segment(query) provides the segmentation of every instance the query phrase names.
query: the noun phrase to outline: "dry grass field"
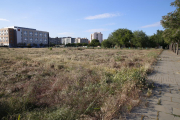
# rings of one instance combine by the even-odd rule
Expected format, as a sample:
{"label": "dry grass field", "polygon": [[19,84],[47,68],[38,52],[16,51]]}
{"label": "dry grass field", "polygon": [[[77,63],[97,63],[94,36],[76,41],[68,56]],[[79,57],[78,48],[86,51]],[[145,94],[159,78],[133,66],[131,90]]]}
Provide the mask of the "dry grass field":
{"label": "dry grass field", "polygon": [[156,57],[160,54],[162,50],[153,49],[145,50],[96,49],[65,48],[54,48],[50,50],[46,48],[0,48],[0,119],[16,119],[29,120],[34,119],[41,120],[39,119],[56,120],[72,120],[81,119],[92,120],[101,119],[108,120],[119,117],[120,115],[131,111],[133,107],[138,105],[140,101],[140,93],[145,89],[151,85],[146,80],[147,73],[149,73],[153,70],[151,66],[156,62]]}

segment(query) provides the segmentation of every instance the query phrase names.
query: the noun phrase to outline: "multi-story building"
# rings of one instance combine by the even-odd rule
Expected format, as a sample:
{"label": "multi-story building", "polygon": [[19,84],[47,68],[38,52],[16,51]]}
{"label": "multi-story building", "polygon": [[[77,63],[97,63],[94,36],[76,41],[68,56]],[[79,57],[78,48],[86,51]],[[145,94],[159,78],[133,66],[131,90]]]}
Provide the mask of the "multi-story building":
{"label": "multi-story building", "polygon": [[92,34],[91,35],[91,41],[94,39],[98,39],[100,43],[103,41],[103,34],[100,32],[96,32]]}
{"label": "multi-story building", "polygon": [[49,36],[49,43],[52,44],[50,43],[57,45],[63,44],[62,43],[62,38],[57,38],[59,37],[54,38],[50,38]]}
{"label": "multi-story building", "polygon": [[75,38],[68,37],[64,37],[60,39],[62,39],[62,44],[67,45],[65,44],[71,43],[69,44],[75,43]]}
{"label": "multi-story building", "polygon": [[[4,38],[5,38],[7,42],[2,42],[0,42],[0,45],[6,45],[10,47],[15,47],[19,46],[23,44],[24,45],[31,44],[31,46],[36,46],[34,45],[40,46],[41,44],[44,45],[48,45],[49,41],[49,32],[36,30],[36,29],[20,27],[16,26],[11,26],[13,27],[9,27],[0,29],[1,34],[0,38],[4,41]],[[8,33],[8,37],[7,35]]]}
{"label": "multi-story building", "polygon": [[88,45],[88,39],[86,38],[76,38],[75,41],[75,43],[87,43]]}
{"label": "multi-story building", "polygon": [[0,29],[0,46],[13,46],[11,47],[15,46],[16,41],[14,31],[14,29],[10,28],[4,28]]}

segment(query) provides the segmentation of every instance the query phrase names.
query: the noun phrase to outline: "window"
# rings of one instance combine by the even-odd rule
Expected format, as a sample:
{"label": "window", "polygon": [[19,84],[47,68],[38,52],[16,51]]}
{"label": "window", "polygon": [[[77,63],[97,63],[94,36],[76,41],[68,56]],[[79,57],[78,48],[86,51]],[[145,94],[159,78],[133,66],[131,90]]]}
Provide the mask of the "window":
{"label": "window", "polygon": [[0,42],[2,42],[1,38],[0,37]]}
{"label": "window", "polygon": [[47,35],[48,34],[44,33],[44,37],[47,37]]}
{"label": "window", "polygon": [[35,42],[38,42],[38,38],[35,38]]}
{"label": "window", "polygon": [[33,36],[33,32],[29,32],[29,35],[32,36]]}
{"label": "window", "polygon": [[42,41],[41,37],[39,41],[42,42]]}
{"label": "window", "polygon": [[3,36],[3,42],[5,42],[5,38]]}
{"label": "window", "polygon": [[44,39],[44,43],[47,43],[47,39]]}
{"label": "window", "polygon": [[8,42],[8,37],[6,37],[6,42]]}
{"label": "window", "polygon": [[33,42],[33,38],[31,38],[29,39],[31,43]]}
{"label": "window", "polygon": [[27,35],[27,31],[24,31],[24,35]]}
{"label": "window", "polygon": [[38,36],[38,32],[35,32],[35,36]]}
{"label": "window", "polygon": [[39,37],[42,37],[42,33],[38,34],[41,36]]}
{"label": "window", "polygon": [[25,36],[24,41],[27,41],[27,38]]}

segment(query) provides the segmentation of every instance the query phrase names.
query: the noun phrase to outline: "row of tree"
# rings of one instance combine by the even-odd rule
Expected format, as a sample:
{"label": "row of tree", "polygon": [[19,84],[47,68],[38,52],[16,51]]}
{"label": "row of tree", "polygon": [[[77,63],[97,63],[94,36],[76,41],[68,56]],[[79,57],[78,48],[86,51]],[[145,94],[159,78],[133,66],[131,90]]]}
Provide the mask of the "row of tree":
{"label": "row of tree", "polygon": [[142,31],[137,30],[132,32],[131,30],[127,29],[118,29],[111,33],[107,39],[108,40],[104,40],[101,44],[101,46],[109,48],[112,47],[116,46],[121,47],[157,47],[162,46],[164,49],[167,45],[164,40],[163,35],[163,31],[161,30],[157,30],[157,33],[151,36],[147,36],[146,33],[141,30]]}
{"label": "row of tree", "polygon": [[172,6],[176,7],[175,11],[169,13],[165,16],[162,17],[161,23],[165,30],[164,29],[163,36],[165,40],[165,42],[169,44],[169,49],[173,51],[178,55],[179,46],[180,32],[180,0],[175,0],[175,1],[171,3],[171,7]]}

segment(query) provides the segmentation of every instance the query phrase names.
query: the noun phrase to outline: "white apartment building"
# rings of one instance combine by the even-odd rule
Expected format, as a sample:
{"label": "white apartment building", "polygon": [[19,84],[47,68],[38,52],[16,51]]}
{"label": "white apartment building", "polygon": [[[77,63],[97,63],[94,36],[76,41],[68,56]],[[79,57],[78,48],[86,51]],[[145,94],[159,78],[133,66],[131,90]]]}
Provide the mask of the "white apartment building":
{"label": "white apartment building", "polygon": [[79,37],[75,39],[75,43],[87,43],[88,45],[88,39],[86,38],[79,38]]}
{"label": "white apartment building", "polygon": [[92,34],[91,35],[91,41],[94,39],[98,39],[100,43],[103,41],[103,34],[100,32],[96,32]]}
{"label": "white apartment building", "polygon": [[63,37],[62,39],[61,37],[62,44],[67,45],[65,44],[71,43],[69,44],[75,43],[75,38],[67,37]]}

